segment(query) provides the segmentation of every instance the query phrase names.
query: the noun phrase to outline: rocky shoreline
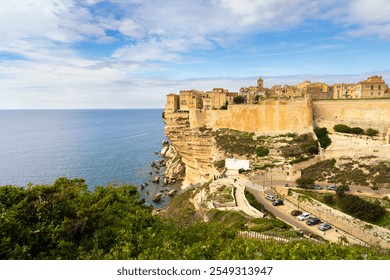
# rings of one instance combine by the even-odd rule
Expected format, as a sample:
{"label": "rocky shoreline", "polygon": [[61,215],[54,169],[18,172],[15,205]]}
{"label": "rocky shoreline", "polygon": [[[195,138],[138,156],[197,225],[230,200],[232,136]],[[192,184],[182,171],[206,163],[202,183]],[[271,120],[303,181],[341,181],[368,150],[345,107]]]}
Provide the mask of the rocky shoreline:
{"label": "rocky shoreline", "polygon": [[181,159],[173,145],[167,140],[162,140],[162,147],[161,151],[154,153],[162,158],[155,161],[151,162],[150,166],[154,169],[148,173],[151,177],[149,181],[142,184],[140,186],[141,191],[146,189],[146,195],[148,195],[155,204],[155,206],[160,206],[163,199],[167,200],[166,196],[167,197],[173,197],[176,192],[181,188],[181,184],[183,180],[185,172],[185,167],[181,161]]}

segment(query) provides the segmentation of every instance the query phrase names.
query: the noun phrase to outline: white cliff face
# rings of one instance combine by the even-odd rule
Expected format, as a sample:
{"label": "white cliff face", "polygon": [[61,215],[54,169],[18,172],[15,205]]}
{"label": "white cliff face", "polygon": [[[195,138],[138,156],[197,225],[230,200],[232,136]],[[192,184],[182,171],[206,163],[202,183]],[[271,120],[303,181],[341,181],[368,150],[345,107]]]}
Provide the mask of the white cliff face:
{"label": "white cliff face", "polygon": [[185,186],[198,183],[206,182],[211,179],[213,175],[219,172],[213,167],[213,156],[217,151],[213,135],[213,131],[210,129],[206,129],[192,128],[189,123],[188,114],[166,114],[165,123],[165,133],[171,142],[170,148],[164,150],[165,156],[176,154],[167,163],[166,172],[165,176],[167,177],[174,176],[175,172],[183,170],[181,166],[185,166],[184,180],[183,185]]}

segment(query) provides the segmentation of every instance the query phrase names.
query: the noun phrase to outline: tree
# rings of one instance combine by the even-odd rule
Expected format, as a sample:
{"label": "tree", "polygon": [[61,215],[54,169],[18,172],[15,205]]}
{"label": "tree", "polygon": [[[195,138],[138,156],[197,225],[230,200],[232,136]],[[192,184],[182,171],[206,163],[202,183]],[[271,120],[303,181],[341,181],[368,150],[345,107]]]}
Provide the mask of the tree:
{"label": "tree", "polygon": [[314,184],[315,180],[313,178],[307,177],[301,177],[297,179],[296,182],[298,186],[304,188],[308,188]]}
{"label": "tree", "polygon": [[338,186],[336,190],[336,195],[339,197],[344,195],[346,191],[349,191],[350,190],[348,186],[344,184],[339,186]]}
{"label": "tree", "polygon": [[241,104],[245,102],[245,98],[242,96],[241,95],[234,97],[234,98],[233,100],[235,104]]}
{"label": "tree", "polygon": [[329,145],[330,146],[332,141],[331,140],[328,135],[329,133],[326,127],[320,128],[316,127],[315,129],[314,127],[314,131],[322,148],[326,149]]}

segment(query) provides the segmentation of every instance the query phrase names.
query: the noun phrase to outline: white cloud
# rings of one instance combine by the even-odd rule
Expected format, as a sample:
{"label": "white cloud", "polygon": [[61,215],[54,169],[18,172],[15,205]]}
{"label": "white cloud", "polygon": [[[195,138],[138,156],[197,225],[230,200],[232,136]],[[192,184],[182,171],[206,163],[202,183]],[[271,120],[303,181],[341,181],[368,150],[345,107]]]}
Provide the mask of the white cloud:
{"label": "white cloud", "polygon": [[126,19],[120,23],[118,30],[125,35],[128,36],[132,37],[136,39],[140,39],[144,37],[144,31],[141,25],[138,24],[133,21],[134,20],[128,19]]}

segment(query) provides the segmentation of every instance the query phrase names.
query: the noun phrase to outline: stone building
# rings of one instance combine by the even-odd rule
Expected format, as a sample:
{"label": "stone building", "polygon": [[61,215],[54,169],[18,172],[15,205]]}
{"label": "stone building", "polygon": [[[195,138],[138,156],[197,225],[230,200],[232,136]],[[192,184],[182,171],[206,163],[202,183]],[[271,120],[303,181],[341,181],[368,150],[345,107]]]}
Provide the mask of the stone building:
{"label": "stone building", "polygon": [[267,96],[270,95],[272,95],[276,97],[301,97],[302,95],[302,91],[297,88],[296,86],[284,85],[283,87],[280,85],[274,85],[270,90],[271,94],[267,94]]}
{"label": "stone building", "polygon": [[388,93],[387,92],[388,87],[386,83],[383,81],[382,76],[380,76],[374,75],[376,76],[371,76],[366,79],[366,80],[359,82],[356,86],[356,98],[378,98],[389,97]]}
{"label": "stone building", "polygon": [[317,83],[312,83],[306,86],[307,87],[303,89],[303,93],[310,96],[314,99],[332,99],[333,95],[333,87],[329,87],[327,84],[319,82],[315,82]]}
{"label": "stone building", "polygon": [[219,109],[223,108],[229,104],[233,104],[233,98],[239,94],[237,93],[230,92],[226,89],[220,88],[215,88],[211,91],[207,91],[207,92],[203,94],[202,99],[203,97],[203,109],[209,110],[214,109]]}
{"label": "stone building", "polygon": [[[356,84],[352,83],[339,83],[332,85],[327,85],[326,83],[305,81],[294,86],[286,85],[275,85],[270,89],[264,88],[263,79],[259,76],[256,86],[244,87],[240,89],[240,95],[243,96],[246,104],[260,104],[259,99],[275,98],[286,97],[290,98],[307,96],[313,99],[349,99],[372,98],[390,98],[390,89],[381,76],[374,75],[367,78],[367,79]],[[214,110],[225,109],[229,105],[234,104],[234,98],[238,96],[238,92],[230,92],[226,89],[222,88],[215,88],[206,92],[195,90],[181,90],[179,95],[173,93],[167,94],[167,102],[165,108],[165,112],[187,112],[192,109]]]}
{"label": "stone building", "polygon": [[165,108],[165,112],[172,113],[176,112],[178,111],[180,107],[179,100],[179,95],[172,93],[171,93],[167,95],[167,100]]}
{"label": "stone building", "polygon": [[202,98],[203,92],[195,90],[181,90],[179,94],[180,95],[179,100],[179,111],[188,111],[191,109],[202,109],[203,105]]}
{"label": "stone building", "polygon": [[264,87],[263,80],[260,76],[257,81],[257,86],[244,87],[240,89],[240,95],[243,96],[247,104],[256,104],[258,101],[259,96],[265,96],[266,89]]}

